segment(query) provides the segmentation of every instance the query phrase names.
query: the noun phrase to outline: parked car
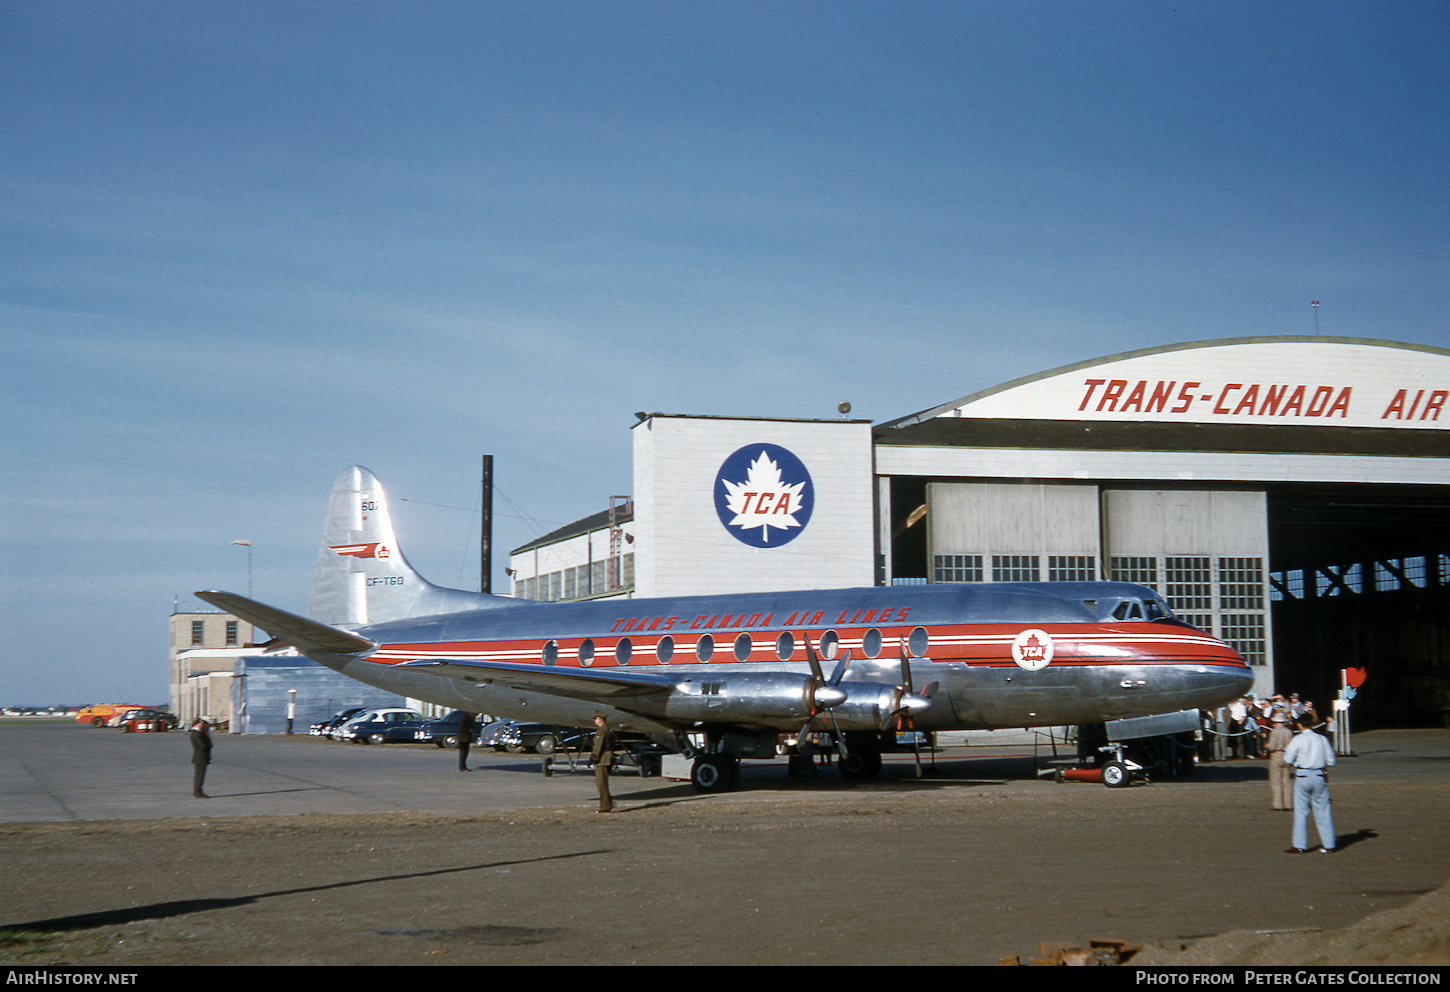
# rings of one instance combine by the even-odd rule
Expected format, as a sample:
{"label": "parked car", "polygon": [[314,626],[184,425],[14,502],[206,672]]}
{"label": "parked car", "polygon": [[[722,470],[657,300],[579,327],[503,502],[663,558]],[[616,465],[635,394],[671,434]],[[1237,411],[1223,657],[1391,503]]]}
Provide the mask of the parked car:
{"label": "parked car", "polygon": [[167,714],[153,709],[140,708],[123,711],[116,724],[124,733],[143,732],[166,732],[169,728]]}
{"label": "parked car", "polygon": [[366,707],[353,707],[335,714],[327,719],[311,725],[309,729],[309,735],[331,737],[336,730],[351,718],[364,711]]}
{"label": "parked car", "polygon": [[[415,731],[415,740],[425,743],[433,743],[440,748],[457,748],[459,741],[459,731],[461,719],[465,711],[454,710],[442,718],[425,723]],[[474,734],[471,743],[475,744],[479,743],[482,724],[475,715]]]}
{"label": "parked car", "polygon": [[341,739],[356,743],[375,744],[394,742],[414,743],[417,727],[427,721],[425,717],[417,711],[393,708],[366,710],[344,725],[339,735]]}
{"label": "parked car", "polygon": [[549,754],[560,748],[580,749],[588,746],[593,731],[588,729],[564,727],[554,725],[508,721],[499,721],[488,725],[480,734],[478,741],[481,745],[490,746],[497,750],[512,753],[532,752],[542,754]]}

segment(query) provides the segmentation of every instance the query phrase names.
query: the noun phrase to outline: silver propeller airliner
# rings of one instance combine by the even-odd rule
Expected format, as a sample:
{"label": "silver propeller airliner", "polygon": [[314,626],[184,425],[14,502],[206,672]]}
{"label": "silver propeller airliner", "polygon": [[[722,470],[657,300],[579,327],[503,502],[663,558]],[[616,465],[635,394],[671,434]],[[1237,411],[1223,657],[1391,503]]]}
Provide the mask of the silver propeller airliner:
{"label": "silver propeller airliner", "polygon": [[1121,582],[951,584],[540,603],[434,586],[412,569],[399,549],[382,485],[368,469],[352,465],[334,484],[307,617],[294,614],[228,592],[199,591],[198,598],[254,623],[317,662],[367,684],[428,702],[512,719],[584,727],[599,713],[619,730],[666,736],[694,760],[692,782],[704,792],[728,788],[737,781],[741,757],[774,757],[782,733],[827,735],[840,750],[842,774],[867,779],[879,772],[884,744],[895,730],[936,731],[1074,725],[1213,707],[1242,696],[1253,684],[1253,672],[1230,646],[1178,620],[1154,589]]}

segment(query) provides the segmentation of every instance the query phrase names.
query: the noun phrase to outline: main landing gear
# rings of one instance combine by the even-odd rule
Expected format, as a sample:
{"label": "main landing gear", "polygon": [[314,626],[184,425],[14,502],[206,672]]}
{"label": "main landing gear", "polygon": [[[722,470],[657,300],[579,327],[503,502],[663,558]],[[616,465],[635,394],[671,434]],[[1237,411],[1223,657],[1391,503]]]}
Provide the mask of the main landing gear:
{"label": "main landing gear", "polygon": [[691,783],[696,790],[704,793],[723,792],[737,787],[740,779],[740,762],[738,758],[719,753],[700,754],[693,762],[691,772]]}

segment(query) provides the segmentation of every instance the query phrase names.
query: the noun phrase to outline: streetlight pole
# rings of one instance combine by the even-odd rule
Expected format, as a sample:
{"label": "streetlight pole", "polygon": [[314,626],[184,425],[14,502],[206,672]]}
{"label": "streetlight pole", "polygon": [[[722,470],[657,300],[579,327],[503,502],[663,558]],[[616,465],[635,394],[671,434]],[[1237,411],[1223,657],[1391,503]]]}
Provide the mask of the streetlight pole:
{"label": "streetlight pole", "polygon": [[244,539],[231,542],[234,545],[241,545],[247,547],[248,559],[248,599],[252,598],[252,556],[251,543],[249,539]]}

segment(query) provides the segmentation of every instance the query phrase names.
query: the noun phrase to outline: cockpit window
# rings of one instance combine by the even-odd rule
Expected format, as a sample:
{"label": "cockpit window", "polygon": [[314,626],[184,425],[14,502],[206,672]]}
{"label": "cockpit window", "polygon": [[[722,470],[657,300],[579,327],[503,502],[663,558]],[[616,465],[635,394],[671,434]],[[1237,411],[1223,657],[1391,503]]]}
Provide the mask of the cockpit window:
{"label": "cockpit window", "polygon": [[1143,605],[1139,600],[1125,600],[1114,609],[1113,616],[1119,620],[1144,620]]}

